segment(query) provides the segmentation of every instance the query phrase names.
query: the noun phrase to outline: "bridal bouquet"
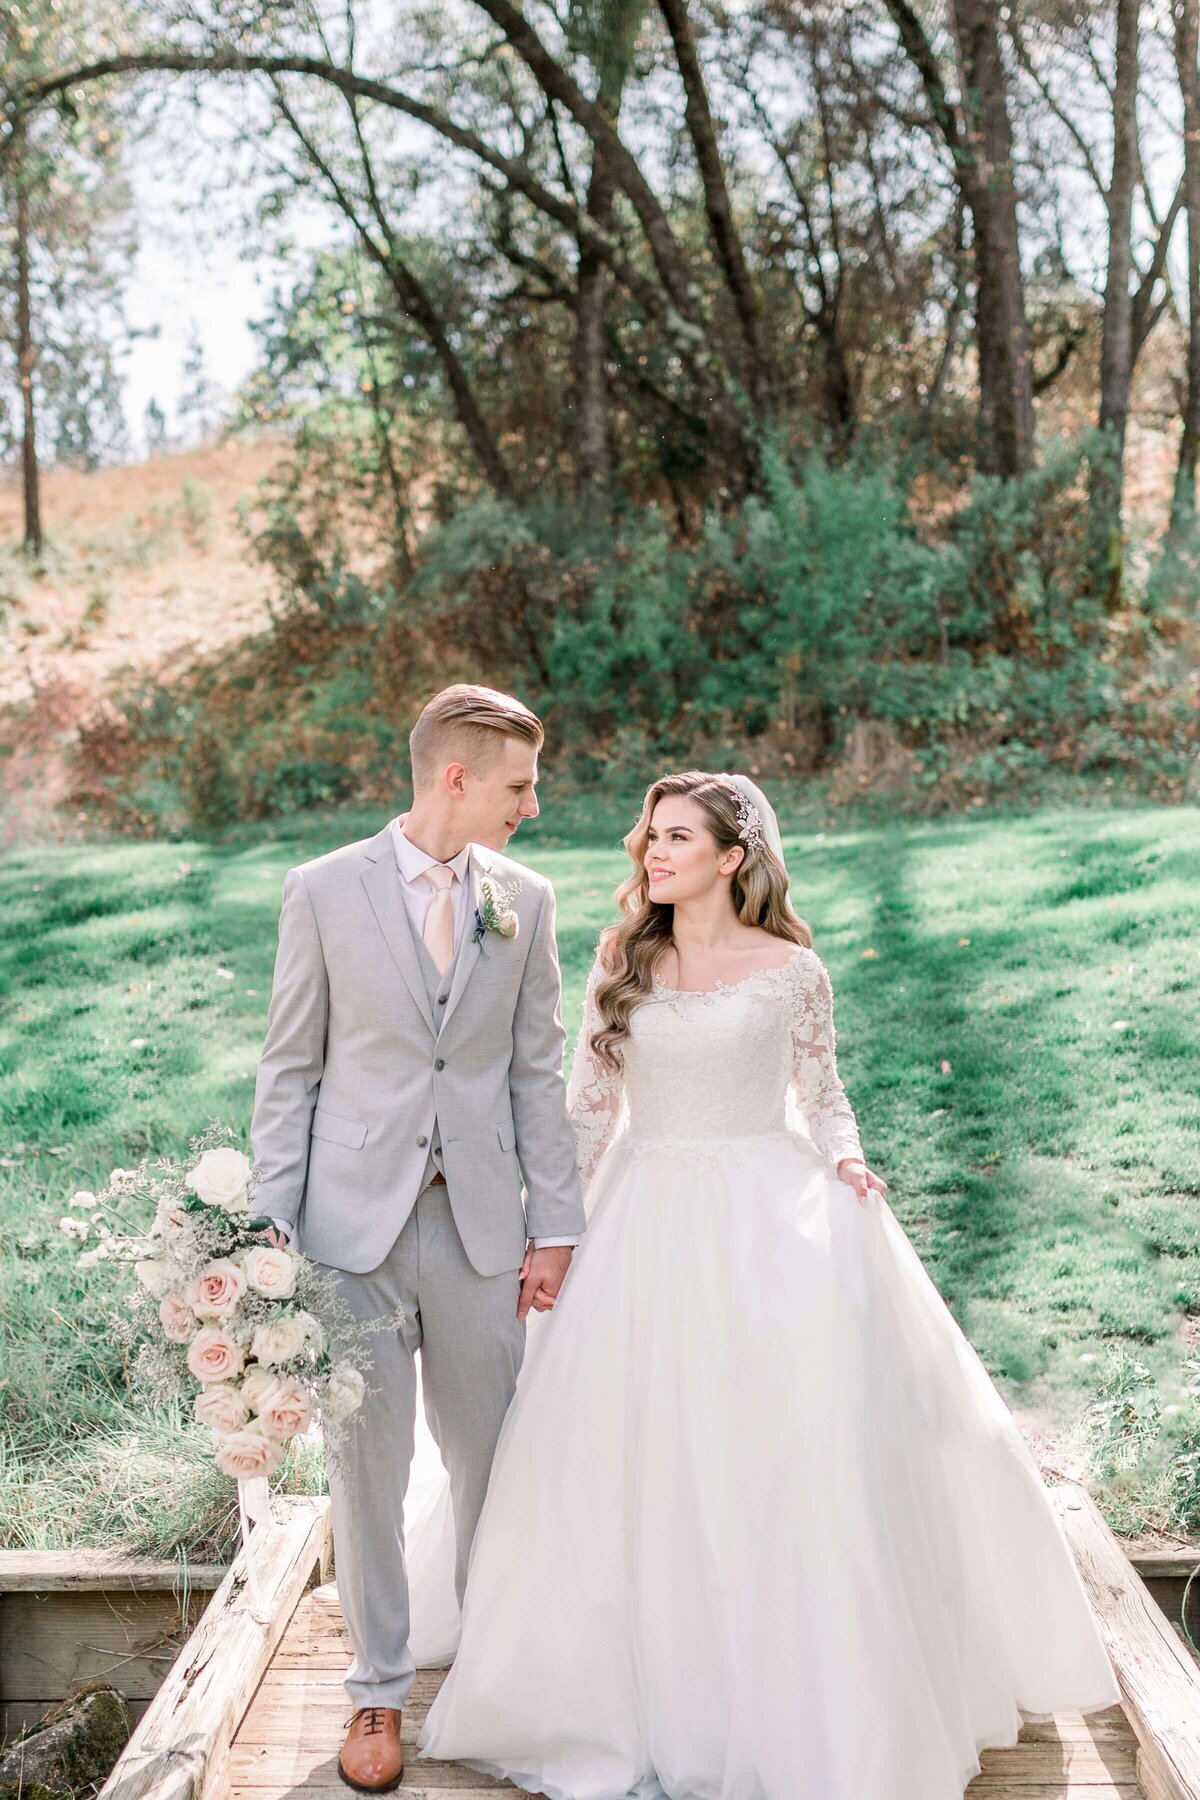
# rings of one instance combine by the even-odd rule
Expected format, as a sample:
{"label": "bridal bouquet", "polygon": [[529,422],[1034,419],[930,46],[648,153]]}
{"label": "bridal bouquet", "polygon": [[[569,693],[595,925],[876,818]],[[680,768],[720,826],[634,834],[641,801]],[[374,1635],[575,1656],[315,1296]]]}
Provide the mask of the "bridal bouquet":
{"label": "bridal bouquet", "polygon": [[133,1268],[138,1284],[128,1298],[120,1332],[135,1354],[133,1383],[153,1401],[190,1399],[195,1417],[213,1432],[215,1461],[224,1473],[246,1483],[276,1472],[289,1442],[317,1419],[342,1425],[363,1402],[366,1337],[383,1321],[364,1326],[352,1319],[333,1283],[300,1254],[265,1241],[272,1221],[252,1216],[252,1163],[218,1130],[193,1144],[193,1160],[183,1163],[167,1159],[133,1170],[115,1169],[103,1193],[77,1192],[59,1227],[72,1239],[93,1240],[77,1259],[85,1267],[107,1260]]}

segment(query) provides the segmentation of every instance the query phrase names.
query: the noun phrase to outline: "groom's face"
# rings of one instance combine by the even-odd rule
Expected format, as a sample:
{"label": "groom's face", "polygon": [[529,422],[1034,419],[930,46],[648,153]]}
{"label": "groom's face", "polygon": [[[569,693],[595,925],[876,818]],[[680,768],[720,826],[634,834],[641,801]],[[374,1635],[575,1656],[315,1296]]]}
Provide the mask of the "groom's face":
{"label": "groom's face", "polygon": [[538,750],[516,738],[504,737],[503,753],[488,771],[469,774],[463,788],[467,811],[467,834],[470,840],[502,852],[523,819],[536,817],[540,810],[536,796],[538,773]]}

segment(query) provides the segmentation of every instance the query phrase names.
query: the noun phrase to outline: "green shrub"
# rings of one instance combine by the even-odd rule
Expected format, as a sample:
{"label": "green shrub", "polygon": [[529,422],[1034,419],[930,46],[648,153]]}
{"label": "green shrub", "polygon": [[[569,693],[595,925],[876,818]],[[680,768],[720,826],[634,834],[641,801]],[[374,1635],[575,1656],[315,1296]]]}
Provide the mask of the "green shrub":
{"label": "green shrub", "polygon": [[293,486],[276,490],[258,548],[275,564],[285,596],[272,630],[167,688],[151,688],[126,702],[118,749],[90,737],[96,789],[127,822],[224,830],[236,819],[394,795],[407,773],[406,731],[437,680],[478,679],[516,691],[543,715],[561,765],[581,783],[707,757],[715,744],[746,747],[787,720],[790,768],[835,768],[849,732],[871,724],[922,808],[1040,785],[1052,774],[1132,778],[1156,791],[1182,795],[1196,756],[1197,728],[1184,623],[1161,599],[1139,611],[1128,579],[1119,617],[1098,597],[1088,501],[1093,435],[1050,447],[1037,469],[1016,481],[977,476],[963,486],[866,450],[842,465],[815,455],[795,464],[774,444],[765,449],[763,492],[710,517],[690,540],[659,506],[626,507],[610,524],[594,525],[552,495],[521,505],[487,495],[459,501],[421,543],[416,568],[400,587],[352,569],[324,526],[306,527]]}

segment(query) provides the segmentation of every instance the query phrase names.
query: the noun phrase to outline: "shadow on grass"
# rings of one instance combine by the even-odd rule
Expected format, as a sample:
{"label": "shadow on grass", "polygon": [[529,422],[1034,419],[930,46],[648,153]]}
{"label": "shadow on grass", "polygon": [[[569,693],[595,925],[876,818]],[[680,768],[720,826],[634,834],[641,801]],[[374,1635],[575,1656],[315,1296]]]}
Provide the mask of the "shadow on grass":
{"label": "shadow on grass", "polygon": [[[1031,960],[1022,912],[988,926],[975,919],[967,936],[939,914],[936,889],[911,871],[919,840],[899,830],[876,841],[868,865],[853,846],[839,855],[846,881],[868,877],[872,893],[869,958],[850,959],[839,981],[840,1019],[852,1018],[858,1028],[846,1063],[866,1097],[863,1135],[893,1186],[891,1202],[943,1294],[992,1372],[1019,1381],[1042,1376],[1055,1361],[1077,1359],[1082,1342],[1102,1336],[1148,1344],[1171,1335],[1177,1319],[1174,1288],[1145,1242],[1094,1175],[1074,1163],[1080,1118],[1092,1102],[1086,1056],[1072,1055],[1050,1013],[1070,987],[1070,968],[1056,984],[1054,964],[1065,943]],[[1072,898],[1129,884],[1127,863],[1109,847],[1101,859],[1085,847],[1080,860],[1095,882],[1071,875]],[[978,831],[939,830],[937,852],[977,849]],[[1038,901],[1066,900],[1055,850],[1053,896],[1041,890]]]}

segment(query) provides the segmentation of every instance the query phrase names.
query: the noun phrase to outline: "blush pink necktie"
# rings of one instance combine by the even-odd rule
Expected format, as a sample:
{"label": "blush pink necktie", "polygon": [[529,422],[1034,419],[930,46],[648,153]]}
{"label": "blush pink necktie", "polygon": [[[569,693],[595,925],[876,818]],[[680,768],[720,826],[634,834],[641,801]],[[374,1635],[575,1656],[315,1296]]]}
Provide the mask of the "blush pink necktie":
{"label": "blush pink necktie", "polygon": [[421,877],[435,890],[425,917],[422,934],[423,941],[440,974],[444,973],[452,959],[454,943],[454,911],[451,889],[455,876],[453,870],[442,864],[434,864],[422,871]]}

